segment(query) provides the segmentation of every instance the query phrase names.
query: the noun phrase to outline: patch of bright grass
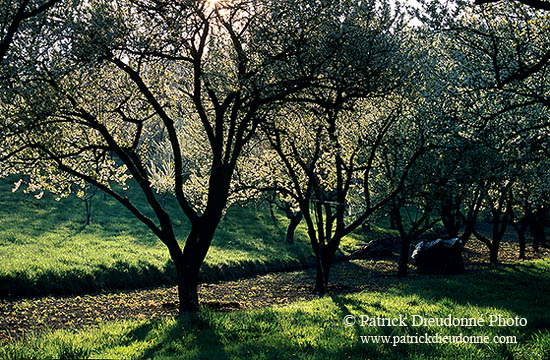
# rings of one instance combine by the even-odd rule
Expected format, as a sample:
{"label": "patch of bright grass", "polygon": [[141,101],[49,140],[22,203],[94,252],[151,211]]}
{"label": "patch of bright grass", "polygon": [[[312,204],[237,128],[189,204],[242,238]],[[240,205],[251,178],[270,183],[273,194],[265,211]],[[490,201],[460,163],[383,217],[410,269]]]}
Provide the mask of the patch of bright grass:
{"label": "patch of bright grass", "polygon": [[[84,226],[85,216],[84,202],[73,196],[56,202],[52,196],[46,193],[40,201],[21,192],[11,193],[12,182],[4,181],[0,184],[0,274],[0,296],[37,295],[48,293],[77,293],[111,289],[132,288],[174,283],[175,273],[166,248],[145,225],[141,223],[128,211],[114,200],[99,192],[93,199],[92,225]],[[232,207],[217,231],[201,273],[203,280],[210,281],[273,271],[298,268],[313,262],[311,248],[303,229],[297,229],[295,245],[285,244],[286,218],[279,214],[273,220],[266,207]],[[173,199],[166,202],[167,211],[174,216],[174,225],[177,238],[183,242],[189,230],[189,224]],[[147,209],[147,203],[130,189],[128,196],[140,209]]]}
{"label": "patch of bright grass", "polygon": [[[0,350],[0,358],[10,359],[29,358],[76,358],[80,357],[130,359],[150,358],[163,359],[382,359],[550,359],[550,286],[550,260],[540,260],[493,270],[449,277],[418,278],[394,282],[386,291],[319,298],[321,299],[261,310],[219,313],[203,310],[194,316],[185,316],[178,320],[170,318],[157,321],[132,321],[105,323],[99,327],[75,333],[67,331],[46,332],[23,341],[4,345]],[[528,319],[527,327],[434,327],[375,327],[343,326],[343,320],[346,315],[396,318],[402,315],[409,318],[414,314],[435,318],[446,318],[449,314],[457,318],[484,318],[488,321],[490,315],[500,315],[507,318],[519,316]],[[447,336],[477,336],[486,335],[491,339],[489,344],[371,344],[362,343],[361,336],[402,336],[425,334]],[[515,337],[516,344],[495,344],[492,340],[496,336]]]}

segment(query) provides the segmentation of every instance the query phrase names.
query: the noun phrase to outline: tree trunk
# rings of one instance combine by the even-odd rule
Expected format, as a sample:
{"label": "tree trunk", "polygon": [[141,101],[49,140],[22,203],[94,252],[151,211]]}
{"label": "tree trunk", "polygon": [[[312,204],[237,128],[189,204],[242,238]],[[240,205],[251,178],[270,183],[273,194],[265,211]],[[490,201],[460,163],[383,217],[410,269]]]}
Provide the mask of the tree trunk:
{"label": "tree trunk", "polygon": [[269,204],[270,215],[272,220],[275,220],[276,219],[273,208],[273,203],[271,202],[267,203]]}
{"label": "tree trunk", "polygon": [[465,225],[465,230],[460,239],[464,248],[474,232],[475,224],[476,224],[482,199],[482,198],[478,190],[475,195],[476,200],[473,205],[465,216],[460,213],[462,221]]}
{"label": "tree trunk", "polygon": [[290,217],[290,221],[289,225],[287,229],[286,237],[286,241],[289,245],[294,243],[294,238],[295,230],[299,224],[302,218],[302,214],[300,211],[299,213],[294,215]]}
{"label": "tree trunk", "polygon": [[497,266],[498,264],[498,260],[499,242],[497,241],[493,241],[493,244],[489,247],[490,253],[490,264],[493,266]]}
{"label": "tree trunk", "polygon": [[178,278],[178,282],[179,310],[180,314],[197,311],[199,307],[197,287],[198,289],[199,270],[205,258],[213,238],[216,229],[222,217],[222,213],[221,208],[211,212],[206,212],[200,220],[192,225],[191,231],[188,237],[181,257],[176,257],[172,256],[176,266]]}
{"label": "tree trunk", "polygon": [[532,230],[533,236],[533,248],[534,252],[539,252],[539,239],[540,239],[538,235],[536,230]]}
{"label": "tree trunk", "polygon": [[86,215],[86,219],[85,226],[87,226],[91,224],[92,208],[92,199],[85,198],[84,200],[85,202]]}
{"label": "tree trunk", "polygon": [[518,229],[517,234],[518,232],[518,238],[520,251],[519,254],[519,259],[524,260],[525,260],[526,256],[525,254],[526,250],[526,244],[525,229]]}
{"label": "tree trunk", "polygon": [[474,227],[474,223],[466,223],[465,230],[461,236],[460,239],[463,246],[464,247],[472,235],[473,233]]}
{"label": "tree trunk", "polygon": [[456,206],[451,199],[443,202],[442,206],[441,215],[441,219],[447,233],[449,237],[454,238],[458,237],[458,235],[461,225],[461,219],[459,215],[457,215],[458,211],[459,210],[455,210]]}
{"label": "tree trunk", "polygon": [[390,229],[394,230],[397,229],[396,221],[396,217],[393,211],[391,211],[390,214]]}
{"label": "tree trunk", "polygon": [[397,272],[398,277],[405,277],[407,276],[408,268],[408,263],[410,251],[411,239],[408,237],[402,237],[401,240],[401,250],[399,259],[398,264],[398,274]]}
{"label": "tree trunk", "polygon": [[179,313],[182,314],[196,311],[199,309],[198,294],[198,275],[200,266],[184,266],[181,272],[178,271],[178,285],[179,307]]}
{"label": "tree trunk", "polygon": [[540,246],[546,246],[546,240],[545,227],[544,227],[546,220],[546,209],[540,206],[530,217],[530,226],[531,232],[533,236],[533,247],[535,252],[538,252]]}
{"label": "tree trunk", "polygon": [[401,245],[400,256],[398,262],[398,277],[406,277],[408,268],[408,255],[409,255],[411,239],[409,235],[405,230],[403,223],[399,205],[397,201],[394,200],[392,204],[392,208],[391,212],[395,220],[396,226],[399,231],[401,240]]}
{"label": "tree trunk", "polygon": [[537,222],[539,226],[539,244],[543,247],[547,247],[545,229],[545,225],[547,221],[546,217],[548,212],[546,208],[545,207],[541,207],[538,212],[538,220]]}
{"label": "tree trunk", "polygon": [[452,238],[457,238],[458,236],[459,231],[459,227],[452,225],[454,224],[444,222],[445,230],[449,237]]}
{"label": "tree trunk", "polygon": [[316,279],[315,288],[315,292],[322,294],[326,294],[328,291],[328,277],[330,269],[330,264],[328,264],[326,260],[317,259]]}
{"label": "tree trunk", "polygon": [[322,247],[318,252],[316,256],[316,275],[315,292],[322,294],[326,294],[328,291],[328,281],[329,275],[332,256],[328,253],[328,249],[326,247]]}
{"label": "tree trunk", "polygon": [[543,244],[543,238],[545,237],[544,230],[544,226],[539,221],[539,215],[538,217],[536,213],[533,217],[532,215],[530,226],[532,235],[533,235],[533,248],[535,252],[539,252],[539,246]]}

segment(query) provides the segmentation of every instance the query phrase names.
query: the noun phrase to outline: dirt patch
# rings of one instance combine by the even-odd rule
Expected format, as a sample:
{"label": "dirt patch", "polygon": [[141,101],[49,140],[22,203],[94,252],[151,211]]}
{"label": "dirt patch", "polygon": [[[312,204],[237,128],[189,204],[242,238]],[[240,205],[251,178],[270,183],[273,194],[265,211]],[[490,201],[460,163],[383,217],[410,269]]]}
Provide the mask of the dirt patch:
{"label": "dirt patch", "polygon": [[237,302],[226,302],[210,301],[202,304],[205,306],[215,311],[228,312],[235,311],[241,309],[241,304]]}
{"label": "dirt patch", "polygon": [[[0,340],[14,340],[29,333],[46,329],[59,329],[63,328],[76,329],[96,325],[104,321],[127,319],[153,319],[177,315],[178,300],[176,287],[163,287],[152,289],[95,294],[80,296],[54,296],[0,300]],[[201,304],[215,311],[231,311],[286,304],[299,300],[313,299],[319,296],[313,290],[315,275],[314,269],[310,270],[271,274],[233,281],[204,284],[199,285],[199,299]],[[348,262],[340,262],[335,264],[331,274],[330,292],[334,294],[358,291],[368,289],[380,289],[385,280],[393,276],[395,265],[389,262],[378,262],[362,260],[355,260]]]}

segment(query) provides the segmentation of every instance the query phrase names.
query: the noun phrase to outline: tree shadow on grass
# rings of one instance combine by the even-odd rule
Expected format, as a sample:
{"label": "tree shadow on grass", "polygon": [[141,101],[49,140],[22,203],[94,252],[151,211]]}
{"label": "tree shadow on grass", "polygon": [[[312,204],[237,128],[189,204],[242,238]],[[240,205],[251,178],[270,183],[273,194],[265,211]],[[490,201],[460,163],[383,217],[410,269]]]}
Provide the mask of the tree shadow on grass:
{"label": "tree shadow on grass", "polygon": [[547,310],[550,306],[550,273],[545,266],[541,266],[534,263],[530,264],[518,264],[502,265],[496,269],[488,271],[477,271],[459,275],[436,275],[415,279],[408,279],[402,282],[398,290],[392,290],[398,295],[405,296],[416,295],[433,303],[441,301],[449,300],[458,305],[465,306],[476,306],[491,309],[501,309],[529,318],[528,327],[538,329],[550,328],[550,318],[547,314]]}
{"label": "tree shadow on grass", "polygon": [[[222,321],[220,326],[232,319],[220,319],[217,315],[213,317],[208,313],[188,314],[166,325],[161,322],[147,322],[129,332],[121,346],[132,346],[133,343],[140,342],[144,343],[151,342],[140,356],[140,358],[206,359],[226,360],[235,358],[242,359],[252,358],[273,359],[331,359],[367,358],[402,359],[402,356],[389,356],[386,350],[376,346],[363,346],[357,338],[351,339],[340,337],[332,339],[329,346],[320,345],[315,341],[300,341],[306,333],[300,333],[302,326],[306,328],[312,325],[322,327],[322,323],[317,324],[318,319],[313,318],[310,312],[298,310],[293,316],[293,322],[299,327],[283,330],[278,324],[289,320],[282,320],[277,312],[266,309],[265,311],[253,313],[244,323],[238,316],[233,319],[235,327],[231,332],[222,329],[216,330],[216,321]],[[342,313],[346,313],[344,301],[338,298],[334,301],[342,305]],[[325,334],[329,338],[335,333],[329,331]],[[152,338],[156,338],[153,343]]]}
{"label": "tree shadow on grass", "polygon": [[[459,305],[467,306],[471,305],[483,307],[498,308],[516,313],[520,315],[526,313],[546,313],[550,305],[550,266],[536,263],[503,264],[495,269],[469,271],[464,274],[456,275],[422,275],[405,278],[397,278],[392,271],[383,271],[376,269],[365,269],[355,264],[349,264],[346,271],[356,275],[358,283],[374,280],[382,280],[381,285],[389,285],[381,287],[382,292],[391,291],[397,295],[404,296],[415,295],[433,302],[448,299]],[[339,279],[332,277],[332,283],[344,280],[350,285],[354,282],[347,279]],[[345,299],[348,303],[352,300]],[[362,275],[367,279],[361,279]],[[377,292],[376,287],[372,289]],[[361,305],[359,301],[356,305]]]}
{"label": "tree shadow on grass", "polygon": [[124,340],[120,342],[121,347],[130,346],[137,342],[147,344],[143,353],[139,358],[149,359],[162,357],[163,358],[173,358],[212,359],[228,360],[229,358],[219,337],[207,319],[200,313],[194,314],[186,314],[166,324],[161,321],[149,321],[142,324],[131,330],[124,336]]}
{"label": "tree shadow on grass", "polygon": [[[462,275],[447,276],[437,275],[403,280],[381,293],[389,296],[376,300],[377,296],[370,298],[364,298],[353,296],[332,296],[331,299],[341,312],[341,316],[352,315],[360,322],[359,315],[376,316],[388,316],[394,319],[400,312],[405,316],[430,310],[423,307],[428,306],[441,315],[450,313],[456,315],[477,307],[479,311],[487,315],[510,312],[512,317],[517,316],[528,318],[528,322],[525,328],[514,330],[520,338],[520,342],[533,341],[538,345],[540,340],[533,340],[550,329],[550,317],[547,311],[550,306],[550,272],[547,265],[539,263],[526,263],[522,264],[504,265],[495,270],[469,273]],[[380,349],[381,355],[372,358],[394,359],[427,358],[429,354],[441,355],[442,348],[435,345],[416,346],[399,344],[395,347],[391,346],[393,353],[389,354]],[[383,327],[361,327],[356,323],[350,326],[356,337],[363,335],[382,335],[391,336],[408,334],[413,328]],[[521,358],[511,352],[512,347],[501,345],[482,348],[486,353],[501,359]],[[508,330],[505,326],[491,329],[496,334],[503,334]],[[417,297],[405,302],[406,307],[397,297]],[[378,350],[373,343],[366,347],[370,352]],[[439,330],[425,329],[428,334]],[[416,305],[422,305],[421,309],[415,310]],[[453,350],[448,353],[458,355]],[[409,310],[407,303],[411,306]]]}
{"label": "tree shadow on grass", "polygon": [[[352,298],[337,296],[331,296],[332,301],[340,311],[342,322],[340,326],[346,327],[354,329],[354,336],[355,342],[352,351],[356,354],[361,354],[361,357],[367,356],[373,359],[409,359],[407,349],[403,347],[393,347],[387,344],[363,343],[360,336],[370,335],[368,327],[362,327],[360,318],[357,318],[356,314],[366,315],[370,315],[368,311],[365,311],[365,304]],[[377,328],[380,332],[376,335],[391,335],[392,328],[386,327]],[[344,321],[347,316],[353,316],[353,324],[346,325]],[[384,311],[383,305],[380,305],[379,311]],[[354,316],[350,310],[354,310],[355,314]]]}

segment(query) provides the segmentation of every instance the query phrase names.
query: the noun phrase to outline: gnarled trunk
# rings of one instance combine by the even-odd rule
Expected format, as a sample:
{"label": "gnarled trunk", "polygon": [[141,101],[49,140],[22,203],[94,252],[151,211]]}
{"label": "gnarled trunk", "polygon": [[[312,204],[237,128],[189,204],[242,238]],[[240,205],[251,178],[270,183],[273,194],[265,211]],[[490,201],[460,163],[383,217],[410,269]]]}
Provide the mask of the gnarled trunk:
{"label": "gnarled trunk", "polygon": [[322,247],[316,256],[316,275],[315,292],[322,294],[326,294],[328,291],[328,281],[331,263],[333,254],[331,256],[329,249],[326,247]]}
{"label": "gnarled trunk", "polygon": [[490,254],[490,264],[493,266],[497,266],[498,264],[498,253],[499,249],[500,241],[496,241],[494,238],[493,243],[489,248]]}
{"label": "gnarled trunk", "polygon": [[295,230],[299,224],[302,218],[302,214],[303,213],[299,212],[298,213],[292,216],[290,216],[290,221],[289,225],[287,229],[286,237],[286,241],[289,245],[294,243],[294,238]]}
{"label": "gnarled trunk", "polygon": [[206,214],[198,221],[192,225],[192,229],[186,241],[186,244],[181,257],[172,258],[176,264],[178,288],[179,306],[179,310],[180,314],[197,311],[199,307],[198,294],[199,271],[208,251],[216,229],[222,217],[222,210],[214,212],[214,214],[210,213]]}
{"label": "gnarled trunk", "polygon": [[464,248],[466,244],[469,240],[473,233],[474,229],[474,224],[470,223],[467,223],[465,227],[465,229],[463,233],[460,237],[461,243],[463,244]]}
{"label": "gnarled trunk", "polygon": [[545,239],[544,227],[543,223],[539,223],[539,217],[536,213],[536,215],[532,216],[531,222],[530,224],[531,232],[533,236],[533,248],[535,252],[539,252],[539,247],[544,244]]}
{"label": "gnarled trunk", "polygon": [[524,260],[526,257],[525,253],[526,251],[526,232],[528,225],[529,216],[530,216],[528,211],[527,214],[519,220],[512,223],[513,226],[516,230],[518,236],[519,248],[519,259]]}
{"label": "gnarled trunk", "polygon": [[448,235],[452,238],[456,238],[462,225],[460,213],[460,202],[449,195],[450,196],[443,201],[442,200],[441,219]]}
{"label": "gnarled trunk", "polygon": [[475,230],[475,226],[479,212],[482,200],[481,194],[478,190],[474,195],[475,199],[476,199],[466,215],[461,215],[462,220],[465,226],[464,233],[460,237],[461,242],[464,248]]}
{"label": "gnarled trunk", "polygon": [[179,313],[182,314],[190,312],[194,312],[199,309],[198,292],[198,276],[200,267],[192,266],[184,266],[181,272],[178,270],[178,280]]}
{"label": "gnarled trunk", "polygon": [[91,224],[92,214],[92,198],[85,198],[84,200],[85,204],[86,216],[85,226],[87,226]]}
{"label": "gnarled trunk", "polygon": [[400,255],[398,263],[398,274],[397,272],[398,277],[405,277],[407,276],[408,268],[408,264],[410,251],[411,239],[408,237],[402,237],[401,240],[401,248]]}
{"label": "gnarled trunk", "polygon": [[539,252],[539,246],[546,247],[546,240],[545,227],[547,211],[544,207],[539,207],[533,215],[531,223],[531,230],[533,235],[534,241],[533,246],[535,251]]}
{"label": "gnarled trunk", "polygon": [[526,243],[525,230],[521,230],[521,229],[517,231],[518,233],[518,238],[520,251],[519,254],[519,259],[524,260],[525,260],[526,256],[525,254],[526,248]]}
{"label": "gnarled trunk", "polygon": [[390,229],[397,229],[396,221],[396,217],[394,212],[392,210],[389,215],[390,223]]}

